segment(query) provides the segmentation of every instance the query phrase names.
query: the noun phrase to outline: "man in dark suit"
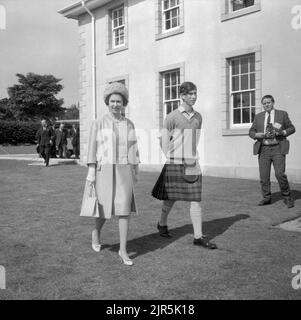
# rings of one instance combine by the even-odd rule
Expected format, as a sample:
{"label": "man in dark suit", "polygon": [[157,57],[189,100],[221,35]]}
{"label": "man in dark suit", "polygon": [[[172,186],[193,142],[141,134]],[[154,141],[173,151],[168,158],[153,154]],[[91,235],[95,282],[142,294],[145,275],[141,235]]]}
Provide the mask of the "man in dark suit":
{"label": "man in dark suit", "polygon": [[41,122],[41,126],[36,133],[37,147],[39,150],[39,152],[44,159],[47,167],[49,166],[49,162],[51,145],[53,144],[53,138],[52,131],[47,125],[47,121],[43,119]]}
{"label": "man in dark suit", "polygon": [[64,128],[64,123],[61,123],[59,129],[56,130],[56,147],[59,152],[59,158],[66,158],[67,144],[67,133],[65,129]]}
{"label": "man in dark suit", "polygon": [[72,124],[72,128],[70,132],[71,138],[73,140],[71,140],[73,148],[73,154],[74,154],[76,159],[79,159],[79,138],[80,140],[79,133],[79,129],[77,125],[76,124]]}
{"label": "man in dark suit", "polygon": [[253,123],[249,131],[249,136],[256,141],[254,145],[254,155],[258,155],[260,178],[260,180],[263,198],[258,205],[267,205],[271,204],[271,189],[270,178],[271,164],[273,163],[276,178],[277,178],[284,201],[288,208],[294,207],[294,201],[291,197],[291,193],[287,177],[285,173],[285,165],[286,155],[289,151],[289,142],[286,138],[295,132],[295,128],[290,120],[286,111],[278,110],[274,110],[275,99],[270,95],[265,95],[261,101],[265,111],[256,115]]}

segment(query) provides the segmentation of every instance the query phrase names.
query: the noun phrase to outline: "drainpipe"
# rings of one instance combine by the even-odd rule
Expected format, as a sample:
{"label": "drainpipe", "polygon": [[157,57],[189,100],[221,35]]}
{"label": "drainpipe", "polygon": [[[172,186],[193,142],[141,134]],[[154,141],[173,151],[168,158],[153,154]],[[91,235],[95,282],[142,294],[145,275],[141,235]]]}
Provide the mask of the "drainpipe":
{"label": "drainpipe", "polygon": [[93,120],[95,120],[97,116],[96,101],[96,53],[95,44],[96,40],[95,35],[95,17],[90,10],[86,7],[85,2],[86,0],[81,2],[82,6],[91,17],[92,35],[92,81],[93,109]]}

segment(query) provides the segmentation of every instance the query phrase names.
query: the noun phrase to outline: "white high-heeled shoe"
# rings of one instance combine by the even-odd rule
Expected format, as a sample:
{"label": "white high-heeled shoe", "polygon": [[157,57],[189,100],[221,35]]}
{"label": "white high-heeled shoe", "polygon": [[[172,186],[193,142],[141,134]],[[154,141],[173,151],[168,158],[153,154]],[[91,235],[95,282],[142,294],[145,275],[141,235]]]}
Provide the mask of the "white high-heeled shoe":
{"label": "white high-heeled shoe", "polygon": [[101,244],[99,242],[98,244],[94,243],[93,234],[93,230],[92,233],[92,249],[96,252],[100,252],[101,248]]}
{"label": "white high-heeled shoe", "polygon": [[120,251],[118,252],[120,259],[121,257],[122,262],[126,265],[131,266],[134,264],[132,260],[130,259],[126,259],[122,257]]}

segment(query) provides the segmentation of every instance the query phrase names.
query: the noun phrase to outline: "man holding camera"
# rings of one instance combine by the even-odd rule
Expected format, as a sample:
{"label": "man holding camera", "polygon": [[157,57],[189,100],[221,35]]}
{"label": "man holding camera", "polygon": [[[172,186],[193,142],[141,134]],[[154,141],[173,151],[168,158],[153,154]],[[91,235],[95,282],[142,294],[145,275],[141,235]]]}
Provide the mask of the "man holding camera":
{"label": "man holding camera", "polygon": [[261,206],[271,204],[271,187],[270,178],[271,164],[273,163],[276,178],[277,178],[284,201],[284,202],[288,208],[294,207],[294,201],[291,197],[291,193],[287,177],[285,173],[285,165],[286,155],[289,151],[289,142],[286,138],[295,132],[295,126],[292,124],[286,111],[278,110],[274,110],[275,99],[270,95],[266,95],[261,100],[264,110],[266,110],[256,115],[253,123],[249,131],[249,136],[256,141],[254,145],[254,155],[258,155],[261,189],[262,189],[263,199],[257,204]]}

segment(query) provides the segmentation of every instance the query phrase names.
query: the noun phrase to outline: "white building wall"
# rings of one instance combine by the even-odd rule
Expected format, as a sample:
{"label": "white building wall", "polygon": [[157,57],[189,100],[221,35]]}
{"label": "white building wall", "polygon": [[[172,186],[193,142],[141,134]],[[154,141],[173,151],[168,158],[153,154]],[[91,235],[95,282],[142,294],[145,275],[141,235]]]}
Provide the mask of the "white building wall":
{"label": "white building wall", "polygon": [[[130,94],[129,117],[135,124],[137,129],[145,129],[149,131],[158,127],[158,72],[172,65],[184,65],[185,80],[194,82],[198,87],[198,101],[195,109],[203,115],[203,131],[201,144],[199,149],[205,174],[217,176],[258,179],[258,169],[257,158],[252,155],[253,142],[246,133],[238,135],[224,135],[225,113],[225,95],[224,88],[225,77],[221,65],[223,54],[254,47],[262,51],[256,55],[261,59],[258,63],[257,82],[263,94],[273,94],[276,100],[276,108],[287,110],[298,132],[290,137],[291,151],[287,159],[287,172],[291,181],[301,182],[300,146],[301,134],[299,127],[301,112],[299,105],[301,100],[300,80],[301,76],[301,61],[299,57],[301,50],[301,30],[294,30],[291,25],[293,16],[291,11],[293,6],[298,4],[298,0],[260,0],[261,11],[221,22],[222,8],[220,1],[204,0],[184,0],[184,32],[161,40],[156,40],[156,21],[155,0],[128,0],[128,49],[112,54],[107,54],[107,6],[93,11],[96,17],[97,91],[97,106],[98,116],[107,111],[102,96],[106,81],[121,76],[128,76]],[[91,30],[90,17],[85,15],[79,18],[79,31],[81,35],[80,46],[82,57],[80,69],[81,115],[81,154],[85,156],[89,125],[92,119]],[[258,102],[258,111],[262,108]]]}

